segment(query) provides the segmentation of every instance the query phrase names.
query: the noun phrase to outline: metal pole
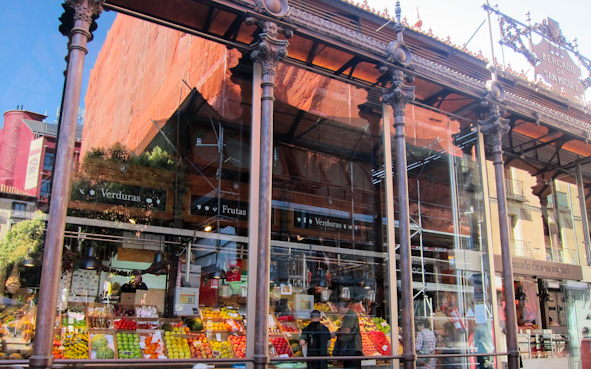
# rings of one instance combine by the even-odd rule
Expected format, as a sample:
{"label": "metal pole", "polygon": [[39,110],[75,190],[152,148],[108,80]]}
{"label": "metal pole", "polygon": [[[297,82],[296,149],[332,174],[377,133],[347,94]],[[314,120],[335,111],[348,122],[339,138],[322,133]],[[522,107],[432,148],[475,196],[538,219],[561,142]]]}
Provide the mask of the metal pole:
{"label": "metal pole", "polygon": [[[391,318],[391,332],[392,352],[394,352],[394,343],[398,343],[399,330],[398,327],[398,305],[397,286],[396,261],[396,248],[395,229],[393,176],[392,165],[391,132],[391,117],[390,119],[391,109],[388,105],[382,104],[383,126],[383,139],[384,151],[386,199],[387,231],[387,239],[388,247],[387,251],[388,257],[388,283],[390,287],[390,307],[389,314]],[[392,369],[399,369],[400,365],[399,360],[392,360]]]}
{"label": "metal pole", "polygon": [[591,265],[591,245],[589,225],[588,220],[586,203],[585,201],[584,184],[582,176],[582,170],[579,162],[576,167],[576,175],[578,194],[580,205],[581,218],[583,227],[584,239],[586,253],[587,259],[585,265]]}
{"label": "metal pole", "polygon": [[481,126],[481,130],[491,142],[497,194],[501,248],[506,321],[505,328],[507,341],[508,361],[509,369],[519,369],[519,351],[517,339],[517,328],[515,300],[515,296],[509,239],[504,168],[502,157],[503,152],[502,147],[502,138],[504,134],[508,132],[508,119],[500,119],[499,105],[493,104],[488,118],[479,122]]}
{"label": "metal pole", "polygon": [[392,106],[394,110],[394,120],[396,151],[396,176],[399,211],[399,234],[400,252],[402,324],[404,369],[412,369],[416,368],[416,358],[414,336],[414,327],[411,253],[410,246],[410,220],[407,172],[405,121],[405,110],[406,104],[414,99],[414,87],[404,85],[403,81],[405,77],[403,72],[399,70],[393,70],[391,86],[382,90],[382,98],[383,102]]}
{"label": "metal pole", "polygon": [[254,345],[253,360],[255,369],[265,369],[269,364],[268,339],[269,292],[271,237],[272,166],[273,158],[273,130],[274,84],[276,68],[280,60],[287,55],[288,40],[278,40],[278,33],[280,29],[276,23],[266,20],[260,21],[250,16],[245,22],[258,24],[263,32],[259,34],[259,38],[252,46],[251,59],[262,66],[261,85],[262,90],[261,103],[260,152],[259,171],[258,220],[257,235],[258,239],[256,280],[257,292],[255,299],[256,312],[254,318]]}
{"label": "metal pole", "polygon": [[70,193],[70,181],[77,123],[78,110],[82,83],[84,61],[87,50],[86,46],[91,37],[89,30],[94,16],[99,15],[102,10],[102,1],[88,0],[69,0],[65,3],[74,9],[74,25],[70,32],[70,38],[65,93],[59,137],[60,146],[56,153],[54,180],[51,196],[52,201],[49,212],[38,305],[36,332],[32,355],[29,362],[30,368],[50,368],[53,362],[52,350],[58,293],[66,218],[67,205]]}

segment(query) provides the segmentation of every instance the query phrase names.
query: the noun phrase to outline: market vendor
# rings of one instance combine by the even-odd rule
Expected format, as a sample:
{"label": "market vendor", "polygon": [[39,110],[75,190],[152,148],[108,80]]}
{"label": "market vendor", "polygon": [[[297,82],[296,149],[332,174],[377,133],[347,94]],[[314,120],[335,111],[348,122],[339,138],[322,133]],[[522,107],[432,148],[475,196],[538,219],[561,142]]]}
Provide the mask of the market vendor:
{"label": "market vendor", "polygon": [[138,290],[148,290],[148,289],[147,285],[143,282],[142,281],[142,276],[140,275],[134,275],[130,281],[122,285],[121,288],[120,292],[123,293],[135,293],[137,289]]}

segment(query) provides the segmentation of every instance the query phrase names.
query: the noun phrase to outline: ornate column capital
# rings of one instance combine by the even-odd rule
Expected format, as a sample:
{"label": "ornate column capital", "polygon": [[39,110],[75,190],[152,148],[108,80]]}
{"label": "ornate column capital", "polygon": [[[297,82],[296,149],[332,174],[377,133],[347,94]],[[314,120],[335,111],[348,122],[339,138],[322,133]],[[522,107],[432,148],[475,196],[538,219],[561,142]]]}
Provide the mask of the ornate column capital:
{"label": "ornate column capital", "polygon": [[405,111],[406,104],[414,100],[415,96],[414,91],[416,86],[409,86],[404,84],[403,81],[412,82],[414,77],[407,75],[406,76],[402,70],[397,70],[390,71],[392,78],[390,82],[390,86],[382,89],[382,101],[392,107],[394,111],[395,123],[396,124],[404,121]]}
{"label": "ornate column capital", "polygon": [[[252,14],[252,16],[247,17],[245,21],[248,25],[256,24],[262,30],[257,39],[250,47],[252,51],[250,56],[253,61],[261,64],[262,68],[262,74],[264,80],[266,75],[273,78],[279,61],[287,56],[287,48],[289,43],[286,39],[293,36],[293,28],[285,25],[274,19],[259,15]],[[285,39],[279,39],[280,34],[284,35]]]}
{"label": "ornate column capital", "polygon": [[90,23],[97,17],[102,13],[104,0],[65,0],[65,4],[70,7],[74,9],[74,21],[79,20]]}
{"label": "ornate column capital", "polygon": [[485,119],[478,121],[482,132],[493,147],[493,151],[502,151],[502,138],[509,130],[509,119],[502,118],[502,112],[498,103],[491,103],[483,100],[482,104],[488,107],[488,112],[485,113]]}

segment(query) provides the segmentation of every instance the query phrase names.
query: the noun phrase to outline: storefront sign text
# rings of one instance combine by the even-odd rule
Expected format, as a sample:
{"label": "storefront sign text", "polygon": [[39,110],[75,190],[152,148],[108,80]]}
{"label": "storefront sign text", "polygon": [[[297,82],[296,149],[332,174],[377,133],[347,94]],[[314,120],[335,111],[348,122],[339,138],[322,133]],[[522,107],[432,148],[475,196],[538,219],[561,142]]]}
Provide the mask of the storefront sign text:
{"label": "storefront sign text", "polygon": [[[520,275],[534,276],[540,278],[547,278],[561,280],[581,280],[583,277],[581,267],[577,265],[558,263],[539,260],[527,259],[516,257],[512,257],[512,262],[513,274]],[[495,270],[498,272],[502,272],[502,263],[500,255],[495,255]]]}
{"label": "storefront sign text", "polygon": [[92,184],[86,181],[74,182],[72,190],[71,199],[81,201],[125,206],[139,208],[145,208],[160,211],[164,211],[166,207],[166,191],[160,189],[148,188],[113,182],[104,182]]}

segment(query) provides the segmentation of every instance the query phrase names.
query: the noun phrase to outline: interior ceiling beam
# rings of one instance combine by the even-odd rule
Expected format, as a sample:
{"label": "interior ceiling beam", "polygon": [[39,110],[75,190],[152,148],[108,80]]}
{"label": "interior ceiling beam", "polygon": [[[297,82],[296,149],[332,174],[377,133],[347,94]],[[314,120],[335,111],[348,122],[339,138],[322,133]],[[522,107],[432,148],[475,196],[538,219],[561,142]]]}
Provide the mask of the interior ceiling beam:
{"label": "interior ceiling beam", "polygon": [[[518,151],[520,152],[518,153],[526,153],[552,144],[557,143],[561,146],[568,141],[570,141],[570,139],[565,136],[561,136],[556,138],[549,141],[543,142],[540,143],[526,149]],[[525,144],[521,144],[520,146],[527,144],[526,142]],[[536,138],[535,142],[536,141],[540,142]]]}
{"label": "interior ceiling beam", "polygon": [[212,6],[210,6],[208,10],[205,23],[203,27],[203,31],[205,32],[209,32],[212,23],[215,18],[219,13],[219,9],[216,8]]}
{"label": "interior ceiling beam", "polygon": [[240,17],[236,17],[226,31],[223,36],[223,38],[228,39],[235,41],[238,34],[242,25],[244,22],[242,18]]}
{"label": "interior ceiling beam", "polygon": [[336,75],[339,75],[343,73],[345,71],[350,68],[353,70],[361,61],[357,56],[354,56],[348,61],[344,64],[337,70],[333,73]]}
{"label": "interior ceiling beam", "polygon": [[312,45],[308,53],[308,55],[306,59],[306,65],[311,66],[313,65],[313,62],[317,53],[318,48],[320,44],[315,40]]}
{"label": "interior ceiling beam", "polygon": [[420,101],[424,104],[427,105],[434,106],[435,103],[439,102],[437,108],[439,108],[444,99],[451,94],[451,91],[447,89],[444,89],[427,98]]}
{"label": "interior ceiling beam", "polygon": [[470,112],[470,113],[474,112],[475,108],[479,106],[480,105],[480,101],[478,100],[472,101],[474,102],[469,103],[463,107],[452,112],[452,114],[460,116],[464,116],[465,113]]}
{"label": "interior ceiling beam", "polygon": [[291,143],[294,139],[295,132],[296,132],[300,124],[305,113],[303,110],[299,110],[295,117],[294,118],[293,124],[291,126],[289,131],[286,135],[285,141],[289,142]]}

